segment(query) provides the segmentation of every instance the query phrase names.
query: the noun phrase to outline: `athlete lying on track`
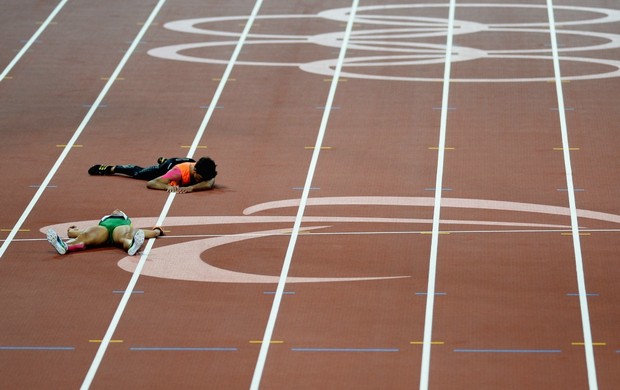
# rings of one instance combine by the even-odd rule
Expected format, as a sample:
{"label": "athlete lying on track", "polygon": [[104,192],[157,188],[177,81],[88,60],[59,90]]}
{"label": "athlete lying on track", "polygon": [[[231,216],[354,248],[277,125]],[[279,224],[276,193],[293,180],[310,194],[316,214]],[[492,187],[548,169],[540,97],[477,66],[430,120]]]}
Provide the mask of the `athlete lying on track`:
{"label": "athlete lying on track", "polygon": [[87,172],[91,175],[112,175],[119,174],[141,180],[148,180],[147,188],[179,193],[185,193],[208,190],[212,188],[215,182],[215,178],[217,174],[215,161],[208,157],[202,157],[196,163],[193,159],[187,158],[169,158],[167,159],[160,157],[157,165],[150,166],[146,168],[134,165],[104,165],[98,164],[91,167]]}
{"label": "athlete lying on track", "polygon": [[138,251],[146,238],[155,238],[163,235],[162,229],[158,227],[148,230],[134,229],[128,216],[122,211],[117,209],[110,214],[102,218],[97,226],[92,226],[80,231],[75,225],[68,228],[67,234],[70,239],[66,242],[62,241],[56,232],[52,229],[47,230],[47,240],[56,250],[61,255],[69,252],[83,250],[93,247],[102,246],[113,246],[122,247],[131,256],[135,255]]}

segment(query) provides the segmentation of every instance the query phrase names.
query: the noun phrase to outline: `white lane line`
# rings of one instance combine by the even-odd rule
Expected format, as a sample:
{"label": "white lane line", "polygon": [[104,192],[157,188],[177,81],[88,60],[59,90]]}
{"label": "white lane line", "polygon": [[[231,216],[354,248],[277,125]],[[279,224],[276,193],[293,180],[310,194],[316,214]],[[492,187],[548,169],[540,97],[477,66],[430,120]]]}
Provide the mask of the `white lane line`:
{"label": "white lane line", "polygon": [[104,87],[67,144],[43,181],[35,194],[18,220],[7,237],[6,240],[0,248],[0,260],[15,236],[21,228],[32,210],[46,189],[60,167],[62,163],[73,147],[85,128],[105,97],[137,46],[157,13],[166,0],[160,0],[154,11],[142,28],[106,83]]}
{"label": "white lane line", "polygon": [[32,36],[18,53],[13,59],[7,66],[0,75],[0,81],[2,81],[19,61],[39,37],[45,30],[67,2],[69,0],[62,0],[55,8]]}
{"label": "white lane line", "polygon": [[443,84],[440,129],[438,149],[436,183],[435,184],[434,211],[433,218],[430,256],[425,317],[422,354],[420,381],[420,390],[427,390],[429,385],[430,363],[435,290],[437,259],[440,219],[441,199],[442,195],[445,145],[447,126],[447,120],[449,97],[452,52],[455,11],[455,0],[450,0],[446,45],[446,51]]}
{"label": "white lane line", "polygon": [[561,130],[564,161],[566,176],[572,233],[579,297],[586,363],[588,376],[589,388],[593,390],[598,388],[590,322],[583,264],[581,249],[575,193],[570,156],[570,152],[563,94],[557,38],[555,24],[555,20],[552,0],[547,0],[547,6],[555,79],[556,92],[558,101],[558,110]]}
{"label": "white lane line", "polygon": [[252,26],[262,5],[263,0],[257,0],[250,16],[248,19],[231,57],[215,92],[211,104],[210,104],[188,153],[187,157],[192,157],[199,145],[199,143],[210,120],[218,102],[226,84],[229,79],[235,64]]}
{"label": "white lane line", "polygon": [[[96,355],[86,376],[82,385],[81,389],[88,389],[92,383],[94,378],[112,338],[120,321],[127,304],[133,293],[144,266],[156,239],[150,239],[147,243],[125,291],[114,315],[103,338]],[[247,37],[262,4],[262,0],[258,0],[256,4],[231,57],[215,92],[210,105],[203,119],[192,144],[188,152],[188,157],[192,157],[196,150],[219,100]],[[157,219],[156,226],[162,226],[176,195],[175,193],[170,193],[160,215]],[[152,21],[165,1],[161,0],[157,7],[153,12],[151,16],[145,24],[145,28],[152,23]]]}
{"label": "white lane line", "polygon": [[[51,179],[75,142],[87,124],[120,73],[126,64],[155,18],[163,6],[166,0],[160,0],[155,7],[111,76],[74,135],[63,151],[60,157],[50,172],[41,188],[42,189]],[[101,343],[82,384],[81,389],[89,389],[95,374],[112,337],[115,327],[109,327]],[[142,266],[139,264],[128,286],[130,286],[122,297],[118,308],[111,323],[118,323],[121,315],[130,297],[136,282],[138,273]],[[145,252],[148,253],[153,244],[153,240],[149,240],[146,246]]]}
{"label": "white lane line", "polygon": [[353,0],[350,13],[334,73],[331,83],[311,160],[296,217],[286,253],[269,317],[263,337],[250,388],[256,390],[260,387],[260,383],[264,369],[283,294],[291,263],[293,254],[300,229],[315,171],[327,126],[345,56],[359,2],[359,0]]}

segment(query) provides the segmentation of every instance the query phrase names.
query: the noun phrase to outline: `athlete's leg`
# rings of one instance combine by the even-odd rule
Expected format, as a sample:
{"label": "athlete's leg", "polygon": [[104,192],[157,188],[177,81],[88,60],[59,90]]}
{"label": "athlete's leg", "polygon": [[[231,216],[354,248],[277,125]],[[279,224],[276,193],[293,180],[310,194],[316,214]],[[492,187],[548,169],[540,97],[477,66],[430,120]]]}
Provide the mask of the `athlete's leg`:
{"label": "athlete's leg", "polygon": [[142,229],[144,233],[146,239],[156,238],[162,236],[163,234],[163,230],[160,229],[162,228],[157,227],[150,230],[146,230]]}
{"label": "athlete's leg", "polygon": [[142,171],[147,170],[152,167],[146,168],[130,164],[124,165],[107,165],[97,164],[88,169],[88,173],[91,175],[113,175],[118,174],[141,179],[141,177],[135,177],[140,175]]}
{"label": "athlete's leg", "polygon": [[[149,181],[159,177],[165,174],[173,167],[178,164],[185,162],[194,162],[194,160],[190,158],[179,158],[173,157],[175,158],[167,158],[169,159],[161,158],[158,159],[158,165],[154,165],[146,168],[144,168],[138,171],[134,171],[131,176],[136,179]],[[119,168],[124,166],[116,166],[115,172],[122,173]]]}
{"label": "athlete's leg", "polygon": [[126,165],[117,165],[113,166],[112,171],[111,169],[112,174],[120,174],[136,178],[136,175],[139,175],[145,168],[135,165],[130,164]]}
{"label": "athlete's leg", "polygon": [[88,171],[92,175],[113,175],[118,174],[128,176],[140,180],[151,180],[164,174],[168,171],[161,165],[155,165],[144,168],[144,167],[128,164],[126,165],[110,165],[106,166],[102,165],[95,165]]}
{"label": "athlete's leg", "polygon": [[80,232],[75,238],[72,238],[65,243],[68,245],[68,251],[73,251],[86,249],[87,246],[97,246],[105,244],[108,240],[109,234],[106,228],[101,226],[92,226]]}
{"label": "athlete's leg", "polygon": [[135,171],[132,175],[133,178],[140,180],[144,180],[149,181],[161,176],[165,174],[168,170],[161,165],[154,165],[152,166]]}
{"label": "athlete's leg", "polygon": [[146,238],[153,238],[160,237],[165,235],[162,227],[158,226],[154,226],[151,231],[145,231]]}
{"label": "athlete's leg", "polygon": [[113,232],[113,239],[115,243],[123,248],[131,256],[135,255],[138,251],[143,243],[145,238],[145,232],[139,229],[135,229],[131,226],[127,225],[123,225],[115,228]]}
{"label": "athlete's leg", "polygon": [[76,226],[74,224],[67,229],[67,234],[69,238],[75,238],[79,236],[82,232],[83,231]]}
{"label": "athlete's leg", "polygon": [[70,237],[75,236],[64,242],[59,238],[57,234],[53,229],[49,229],[47,233],[48,242],[53,245],[59,254],[64,254],[68,252],[82,250],[86,249],[89,246],[95,246],[104,244],[108,239],[108,231],[104,227],[98,226],[93,226],[81,231],[77,228],[73,229],[70,228]]}

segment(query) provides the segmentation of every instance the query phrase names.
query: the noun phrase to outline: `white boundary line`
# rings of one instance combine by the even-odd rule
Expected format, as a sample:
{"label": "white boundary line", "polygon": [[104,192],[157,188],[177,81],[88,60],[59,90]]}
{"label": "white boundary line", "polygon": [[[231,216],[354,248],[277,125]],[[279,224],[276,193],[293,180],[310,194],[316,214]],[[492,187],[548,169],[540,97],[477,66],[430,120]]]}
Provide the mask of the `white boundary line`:
{"label": "white boundary line", "polygon": [[564,101],[560,68],[560,64],[552,0],[547,0],[547,7],[549,23],[549,27],[552,50],[555,79],[556,92],[558,101],[558,110],[561,129],[563,152],[569,203],[576,270],[584,341],[584,346],[589,386],[591,390],[598,389],[590,323],[582,255],[581,250],[575,192],[571,163]]}
{"label": "white boundary line", "polygon": [[40,186],[28,205],[8,235],[6,240],[0,248],[0,260],[13,239],[18,232],[56,173],[89,122],[113,84],[137,46],[157,13],[166,0],[160,0],[154,11],[140,31],[118,65],[93,104],[67,144],[59,157]]}
{"label": "white boundary line", "polygon": [[24,46],[7,66],[4,70],[0,75],[0,82],[5,78],[12,69],[29,49],[44,31],[64,6],[68,0],[62,0],[55,8],[28,41]]}
{"label": "white boundary line", "polygon": [[447,117],[448,111],[452,53],[455,10],[455,0],[450,0],[449,11],[446,45],[446,53],[443,83],[440,130],[438,147],[437,170],[435,188],[435,196],[429,268],[427,293],[425,317],[421,366],[420,379],[420,390],[427,390],[429,385],[430,364],[433,318],[436,275],[438,246],[441,202],[442,195],[445,146],[445,141],[447,129]]}
{"label": "white boundary line", "polygon": [[[82,123],[59,159],[41,187],[41,189],[45,187],[64,159],[64,158],[98,107],[125,65],[157,15],[163,6],[166,0],[160,0],[151,13],[119,64],[95,102],[90,109]],[[81,389],[88,389],[94,377],[96,371],[111,339],[110,328],[108,330],[100,345],[89,370],[82,384]],[[125,292],[118,306],[124,308],[128,301],[131,294]],[[135,284],[139,270],[143,267],[143,264],[138,264],[135,272],[130,281],[130,285]],[[111,323],[118,322],[123,310],[117,310]],[[145,253],[149,251],[153,244],[150,239],[145,248]]]}
{"label": "white boundary line", "polygon": [[260,350],[251,384],[250,389],[256,390],[260,387],[260,383],[264,369],[283,294],[291,263],[293,254],[300,229],[314,175],[331,110],[346,52],[359,2],[359,0],[353,0],[350,13],[349,18],[342,41],[342,44],[327,98],[320,126],[300,202],[289,243],[283,264],[272,306],[262,341]]}
{"label": "white boundary line", "polygon": [[[95,357],[81,387],[83,390],[89,388],[94,378],[121,318],[127,304],[132,295],[146,261],[156,239],[150,239],[147,243],[125,291],[114,315],[103,338]],[[262,4],[262,0],[258,0],[255,5],[251,15],[247,22],[238,42],[215,92],[209,107],[198,130],[187,156],[192,157],[198,146],[227,82],[255,19]],[[156,223],[157,227],[162,225],[168,213],[176,194],[170,193],[159,217]],[[145,29],[152,21],[152,20],[159,11],[165,0],[160,0],[160,2],[145,25]]]}
{"label": "white boundary line", "polygon": [[254,22],[258,15],[259,10],[262,6],[263,0],[257,0],[250,16],[248,19],[233,53],[225,70],[211,102],[201,124],[194,140],[188,153],[188,157],[192,157],[199,145],[200,141],[214,111],[225,86],[228,80],[239,55]]}

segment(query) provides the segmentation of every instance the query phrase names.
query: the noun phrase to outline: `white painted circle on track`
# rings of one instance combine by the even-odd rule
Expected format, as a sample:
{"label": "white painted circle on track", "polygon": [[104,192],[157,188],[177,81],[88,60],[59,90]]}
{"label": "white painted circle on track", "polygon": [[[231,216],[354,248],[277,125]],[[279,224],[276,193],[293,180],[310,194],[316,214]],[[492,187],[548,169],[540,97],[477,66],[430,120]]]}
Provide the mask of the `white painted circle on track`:
{"label": "white painted circle on track", "polygon": [[[151,251],[142,271],[142,275],[175,280],[227,283],[277,283],[280,278],[276,275],[263,275],[233,271],[219,268],[207,263],[203,258],[209,259],[209,250],[222,245],[233,245],[240,242],[279,235],[290,234],[290,228],[250,232],[230,235],[184,237],[184,242],[170,245],[158,244]],[[191,216],[166,218],[166,226],[199,226],[214,225],[293,224],[295,216],[277,216],[261,215],[273,210],[289,208],[294,209],[299,206],[299,199],[285,199],[255,205],[245,209],[242,216]],[[543,215],[570,216],[570,209],[565,207],[505,201],[453,198],[442,198],[442,207],[482,210],[510,211]],[[308,199],[308,207],[317,206],[385,206],[408,207],[433,207],[434,197],[367,197],[353,196],[351,197],[328,197]],[[303,223],[323,224],[319,226],[303,227],[302,231],[317,230],[342,223],[356,223],[375,224],[398,224],[431,226],[432,219],[360,217],[332,216],[322,216],[304,217]],[[506,221],[456,220],[441,220],[441,225],[466,225],[475,226],[514,227],[529,229],[570,229],[569,225],[522,223]],[[404,275],[389,276],[341,277],[292,277],[287,279],[287,283],[347,282],[371,280],[384,280],[409,277]],[[577,210],[577,215],[581,218],[620,224],[620,215],[587,210]],[[54,228],[57,232],[65,232],[67,227],[73,225],[84,227],[98,224],[98,220],[68,222],[40,228],[43,234],[50,228]],[[138,262],[138,257],[125,256],[118,263],[119,267],[129,272],[133,272]],[[135,227],[152,226],[158,221],[156,217],[135,217],[131,219]]]}
{"label": "white painted circle on track", "polygon": [[[444,67],[445,47],[442,43],[431,43],[429,39],[446,37],[448,19],[418,15],[414,12],[444,11],[450,4],[386,4],[379,6],[358,7],[355,24],[365,28],[352,31],[341,77],[390,81],[443,82],[442,78],[425,76],[415,70],[430,66]],[[556,23],[557,34],[561,41],[567,41],[572,37],[578,37],[590,43],[577,46],[563,46],[558,49],[562,63],[572,63],[573,73],[564,75],[562,80],[585,80],[620,77],[620,62],[612,58],[599,58],[605,51],[620,48],[620,34],[606,33],[584,30],[583,26],[616,23],[620,20],[620,10],[594,7],[555,5],[554,9],[558,14],[571,13],[571,18]],[[151,49],[148,55],[170,60],[209,64],[227,64],[230,58],[215,58],[207,54],[220,47],[235,46],[241,32],[224,30],[220,27],[246,21],[249,16],[234,16],[197,18],[168,22],[163,27],[184,34],[202,35],[210,38],[207,42],[184,43]],[[471,69],[484,69],[484,61],[494,60],[511,61],[526,60],[540,62],[540,69],[551,69],[552,54],[550,47],[481,49],[454,44],[452,58],[453,62],[480,61],[480,65]],[[493,34],[538,34],[546,40],[549,34],[546,21],[505,22],[501,21],[486,22],[456,19],[454,26],[454,36],[474,36],[478,33]],[[340,48],[344,34],[340,28],[336,31],[310,35],[263,33],[252,33],[247,36],[246,45],[279,46],[301,45]],[[326,76],[333,76],[337,58],[319,58],[305,62],[251,61],[246,54],[244,61],[237,61],[236,65],[250,66],[297,67],[305,72]],[[313,15],[284,14],[258,16],[264,30],[269,30],[269,23],[285,20],[322,20],[342,23],[349,19],[350,8],[341,8],[322,11]],[[468,77],[452,78],[451,82],[487,83],[492,82],[548,82],[554,80],[554,74],[525,76],[519,74],[493,77]],[[546,16],[546,5],[522,4],[471,4],[457,4],[457,10],[492,9],[529,12],[536,9]],[[529,42],[526,38],[512,40],[516,42]],[[587,52],[588,56],[577,56],[579,52]],[[232,38],[223,42],[214,38]],[[376,73],[377,68],[382,68],[382,74]],[[414,14],[404,15],[405,10]],[[593,52],[602,53],[596,57]]]}

